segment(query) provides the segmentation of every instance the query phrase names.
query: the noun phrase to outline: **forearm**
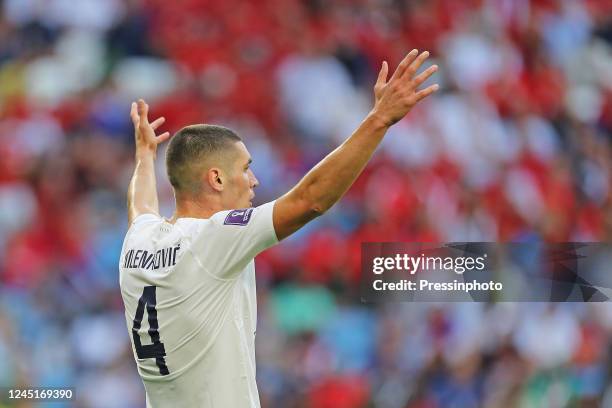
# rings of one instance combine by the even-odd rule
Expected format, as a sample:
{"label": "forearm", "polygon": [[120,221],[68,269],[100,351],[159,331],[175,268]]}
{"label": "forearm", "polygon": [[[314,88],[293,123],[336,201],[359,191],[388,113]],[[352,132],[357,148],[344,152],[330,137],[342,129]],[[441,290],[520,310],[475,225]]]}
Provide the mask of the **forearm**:
{"label": "forearm", "polygon": [[371,112],[355,132],[341,145],[333,151],[314,167],[306,175],[294,188],[291,193],[308,203],[315,213],[323,213],[333,206],[346,192],[363,170],[383,138],[388,128],[384,121]]}
{"label": "forearm", "polygon": [[136,154],[136,163],[134,173],[130,182],[128,192],[128,219],[130,224],[137,216],[143,213],[152,213],[159,214],[159,209],[156,186],[155,167],[155,153]]}
{"label": "forearm", "polygon": [[322,214],[334,205],[350,187],[365,167],[383,138],[388,128],[401,119],[421,100],[439,89],[437,83],[419,91],[418,87],[437,70],[436,64],[416,76],[418,69],[429,55],[427,51],[419,55],[416,49],[406,55],[388,81],[388,64],[383,61],[374,89],[375,102],[373,110],[354,133],[340,146],[332,152],[319,163],[290,191],[275,201],[273,215],[274,228],[278,239],[280,240],[292,234],[311,220]]}

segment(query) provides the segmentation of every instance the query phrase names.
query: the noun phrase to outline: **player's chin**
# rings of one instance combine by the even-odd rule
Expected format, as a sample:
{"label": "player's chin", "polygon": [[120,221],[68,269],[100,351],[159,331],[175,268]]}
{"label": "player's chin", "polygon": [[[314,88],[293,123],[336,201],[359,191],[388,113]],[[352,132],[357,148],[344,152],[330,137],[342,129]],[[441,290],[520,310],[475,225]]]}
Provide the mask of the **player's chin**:
{"label": "player's chin", "polygon": [[250,194],[248,195],[244,195],[237,199],[235,205],[237,206],[234,208],[248,208],[252,207],[253,203],[252,204],[253,198]]}

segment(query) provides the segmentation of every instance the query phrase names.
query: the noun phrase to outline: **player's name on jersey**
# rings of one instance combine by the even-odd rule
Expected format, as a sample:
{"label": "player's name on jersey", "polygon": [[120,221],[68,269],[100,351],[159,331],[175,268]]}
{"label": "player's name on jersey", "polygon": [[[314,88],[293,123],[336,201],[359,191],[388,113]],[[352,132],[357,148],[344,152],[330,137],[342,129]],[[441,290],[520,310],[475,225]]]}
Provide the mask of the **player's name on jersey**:
{"label": "player's name on jersey", "polygon": [[123,266],[125,268],[139,268],[153,270],[175,265],[177,254],[180,248],[180,244],[172,247],[160,249],[154,252],[150,252],[146,250],[138,249],[129,249],[125,256]]}

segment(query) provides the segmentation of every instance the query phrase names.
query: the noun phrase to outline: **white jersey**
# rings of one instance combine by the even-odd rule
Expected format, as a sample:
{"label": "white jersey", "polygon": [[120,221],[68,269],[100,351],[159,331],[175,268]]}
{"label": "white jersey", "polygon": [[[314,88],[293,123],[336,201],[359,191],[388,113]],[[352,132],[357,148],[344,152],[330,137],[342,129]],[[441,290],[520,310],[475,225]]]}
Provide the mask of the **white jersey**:
{"label": "white jersey", "polygon": [[140,215],[133,222],[125,237],[120,260],[120,286],[135,359],[146,390],[147,407],[193,408],[198,407],[260,407],[255,375],[255,360],[256,302],[254,258],[258,253],[278,242],[273,226],[272,217],[274,201],[256,208],[218,212],[209,219],[179,218],[174,225],[153,214]]}

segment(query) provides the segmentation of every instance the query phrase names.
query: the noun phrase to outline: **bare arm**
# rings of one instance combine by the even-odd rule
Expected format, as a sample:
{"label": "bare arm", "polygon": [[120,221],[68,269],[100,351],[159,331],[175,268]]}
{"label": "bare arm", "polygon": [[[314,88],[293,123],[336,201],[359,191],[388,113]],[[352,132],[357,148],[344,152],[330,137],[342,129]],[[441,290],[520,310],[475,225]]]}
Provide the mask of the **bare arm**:
{"label": "bare arm", "polygon": [[413,50],[404,58],[388,82],[388,64],[383,62],[374,90],[376,100],[375,106],[358,128],[349,138],[308,172],[295,187],[276,201],[273,214],[274,227],[279,241],[296,231],[308,222],[327,211],[342,197],[363,170],[386,133],[387,129],[401,119],[421,100],[435,92],[438,88],[437,83],[422,90],[416,89],[438,69],[435,65],[415,77],[416,72],[428,56],[428,51],[418,55],[418,51]]}
{"label": "bare arm", "polygon": [[136,103],[132,103],[130,116],[134,125],[136,150],[135,155],[135,168],[133,176],[130,182],[127,196],[128,216],[128,225],[130,225],[137,216],[146,213],[150,213],[159,215],[159,209],[156,184],[154,164],[158,145],[169,138],[170,134],[166,132],[157,137],[154,131],[166,121],[162,116],[150,124],[148,120],[148,105],[141,99]]}

